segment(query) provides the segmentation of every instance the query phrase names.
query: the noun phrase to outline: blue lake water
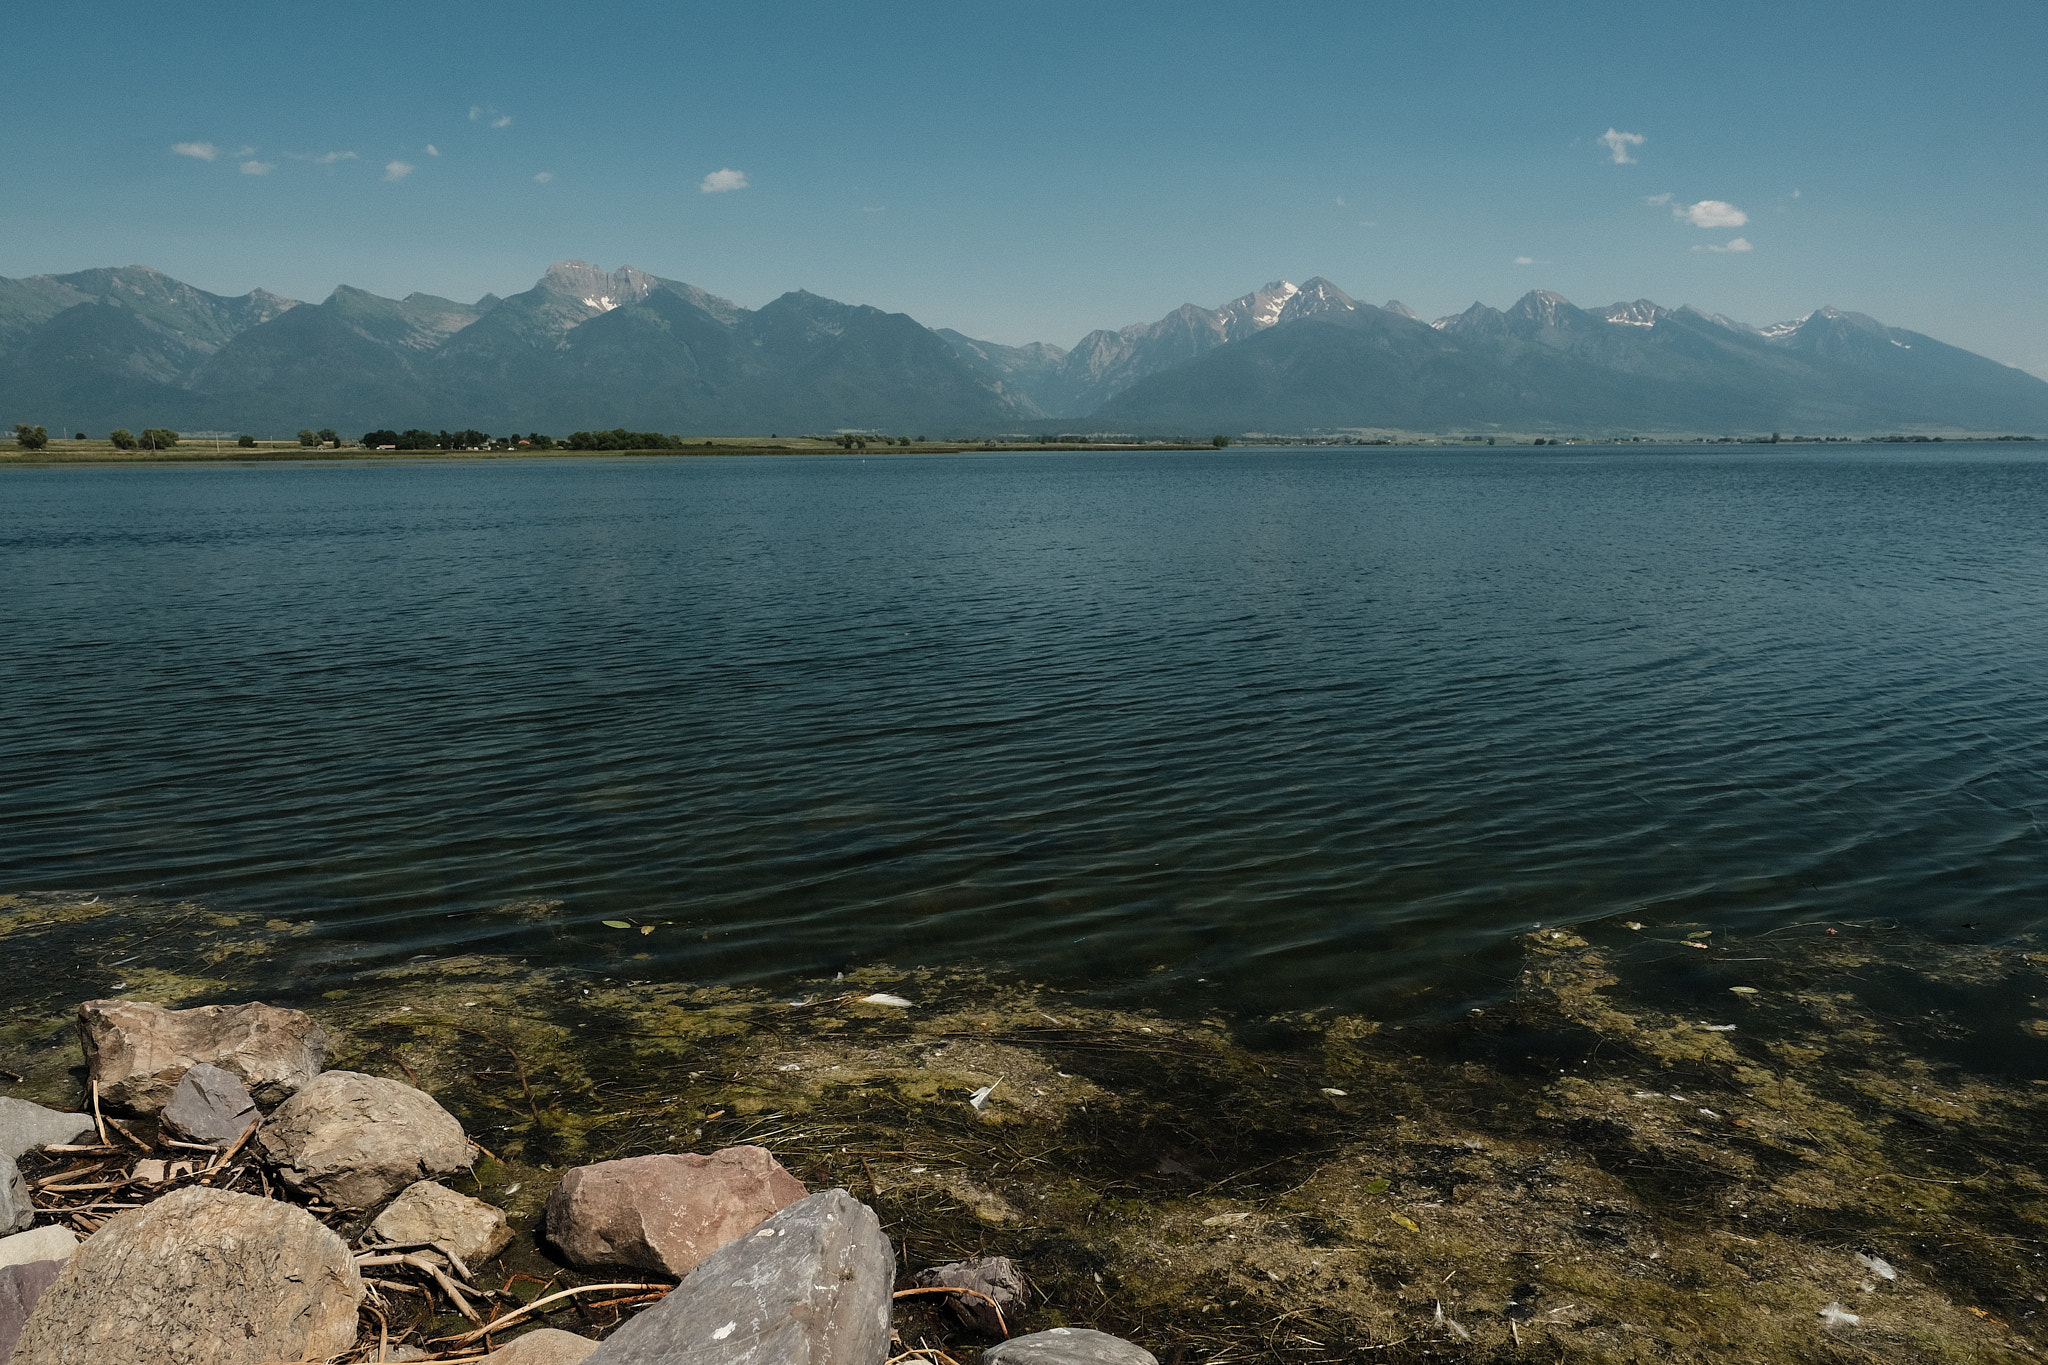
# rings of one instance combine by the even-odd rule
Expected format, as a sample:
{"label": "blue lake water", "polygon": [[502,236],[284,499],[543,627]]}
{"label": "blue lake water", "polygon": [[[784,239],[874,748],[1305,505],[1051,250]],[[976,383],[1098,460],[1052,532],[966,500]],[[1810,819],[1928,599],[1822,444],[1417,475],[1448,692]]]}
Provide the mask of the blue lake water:
{"label": "blue lake water", "polygon": [[636,976],[771,980],[855,965],[986,963],[1051,982],[1271,1009],[1472,1001],[1510,964],[1503,942],[1531,925],[1626,917],[1745,933],[1805,920],[1898,920],[1938,936],[1998,939],[2036,926],[2048,905],[2048,448],[1377,450],[26,469],[0,470],[0,891],[63,888],[175,898],[319,923],[309,971],[338,974],[465,946],[608,970],[630,946]]}

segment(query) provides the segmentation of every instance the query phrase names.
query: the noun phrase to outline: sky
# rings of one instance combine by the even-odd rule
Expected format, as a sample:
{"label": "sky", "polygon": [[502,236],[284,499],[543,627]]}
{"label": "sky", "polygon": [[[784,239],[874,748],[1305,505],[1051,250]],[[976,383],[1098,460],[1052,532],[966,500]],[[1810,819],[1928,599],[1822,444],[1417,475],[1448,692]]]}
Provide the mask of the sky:
{"label": "sky", "polygon": [[796,287],[1005,343],[1072,343],[1089,330],[1155,319],[1186,301],[1213,306],[1270,280],[1322,276],[1369,303],[1399,298],[1427,319],[1543,287],[1587,306],[1643,297],[1766,324],[1832,304],[2048,375],[2048,3],[1537,3],[1089,0],[1085,3],[589,3],[80,3],[12,9],[0,82],[0,276],[144,263],[217,294],[262,288],[313,301],[343,282],[392,296],[420,291],[466,300],[528,288],[550,262],[571,257],[687,281],[752,308]]}

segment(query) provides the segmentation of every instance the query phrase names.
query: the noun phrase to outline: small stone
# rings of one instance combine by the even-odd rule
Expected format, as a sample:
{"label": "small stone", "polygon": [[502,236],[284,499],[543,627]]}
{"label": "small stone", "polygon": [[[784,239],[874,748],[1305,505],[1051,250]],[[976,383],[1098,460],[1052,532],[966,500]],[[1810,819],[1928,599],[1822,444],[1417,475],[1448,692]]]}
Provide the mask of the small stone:
{"label": "small stone", "polygon": [[14,1159],[0,1155],[0,1236],[21,1232],[31,1226],[36,1213],[27,1188]]}
{"label": "small stone", "polygon": [[578,1365],[598,1349],[598,1342],[558,1329],[542,1328],[516,1338],[484,1359],[479,1365]]}
{"label": "small stone", "polygon": [[72,1255],[79,1243],[77,1236],[68,1228],[60,1225],[48,1225],[0,1239],[0,1267],[47,1261],[61,1261]]}
{"label": "small stone", "polygon": [[805,1196],[805,1188],[762,1147],[743,1144],[708,1154],[662,1154],[604,1162],[569,1170],[546,1202],[547,1237],[578,1267],[628,1269],[682,1277],[714,1251]]}
{"label": "small stone", "polygon": [[249,1091],[233,1073],[203,1061],[189,1068],[173,1089],[159,1115],[161,1123],[185,1141],[226,1147],[239,1140],[259,1114]]}
{"label": "small stone", "polygon": [[1130,1342],[1092,1329],[1060,1327],[1008,1340],[982,1353],[982,1365],[1158,1365],[1155,1355]]}
{"label": "small stone", "polygon": [[370,1225],[370,1233],[390,1244],[437,1242],[445,1245],[472,1267],[489,1260],[509,1244],[513,1235],[503,1211],[432,1181],[418,1181],[404,1190]]}
{"label": "small stone", "polygon": [[427,1094],[401,1082],[350,1071],[328,1071],[315,1078],[273,1113],[254,1141],[263,1156],[293,1190],[318,1197],[341,1209],[370,1209],[414,1183],[467,1170],[471,1148],[458,1121]]}
{"label": "small stone", "polygon": [[345,1243],[302,1209],[280,1201],[207,1188],[185,1188],[111,1220],[78,1248],[28,1316],[11,1365],[259,1365],[263,1362],[325,1360],[354,1346],[363,1284]]}
{"label": "small stone", "polygon": [[587,1360],[586,1365],[867,1365],[882,1365],[888,1357],[895,1255],[874,1213],[840,1188],[800,1199],[705,1258],[674,1292],[615,1332]]}
{"label": "small stone", "polygon": [[1007,1325],[996,1309],[1007,1310],[1026,1301],[1029,1293],[1027,1282],[1009,1258],[998,1256],[969,1259],[921,1271],[914,1279],[917,1286],[967,1289],[987,1298],[956,1294],[945,1298],[946,1309],[957,1321],[986,1335],[1003,1335]]}
{"label": "small stone", "polygon": [[275,1105],[308,1083],[324,1067],[327,1033],[305,1013],[259,1003],[174,1010],[140,1001],[94,1000],[78,1006],[78,1026],[91,1079],[99,1083],[102,1104],[147,1115],[159,1111],[187,1070],[202,1061],[228,1070],[240,1078],[260,1104]]}
{"label": "small stone", "polygon": [[12,1356],[24,1326],[36,1302],[56,1280],[64,1267],[62,1261],[39,1261],[23,1264],[0,1266],[0,1365],[6,1365]]}
{"label": "small stone", "polygon": [[96,1137],[96,1128],[90,1115],[58,1111],[15,1098],[0,1098],[0,1155],[16,1159],[29,1152],[54,1144],[69,1144]]}

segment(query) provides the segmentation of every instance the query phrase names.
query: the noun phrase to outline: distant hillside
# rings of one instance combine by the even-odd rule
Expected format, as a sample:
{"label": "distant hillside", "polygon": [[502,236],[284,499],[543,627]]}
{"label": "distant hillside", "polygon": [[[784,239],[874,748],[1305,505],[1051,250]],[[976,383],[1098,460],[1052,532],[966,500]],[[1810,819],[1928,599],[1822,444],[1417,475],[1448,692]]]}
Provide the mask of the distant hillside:
{"label": "distant hillside", "polygon": [[550,267],[530,290],[468,304],[419,293],[392,300],[344,285],[316,305],[257,291],[232,299],[203,292],[142,266],[0,281],[0,431],[18,422],[95,432],[155,425],[275,434],[329,426],[345,433],[414,426],[557,432],[608,427],[737,435],[862,429],[950,437],[1077,426],[1153,435],[1393,428],[1420,431],[1722,432],[1915,430],[2048,431],[2048,383],[1930,338],[1830,308],[1763,329],[1646,300],[1586,310],[1539,290],[1503,312],[1482,305],[1427,325],[1401,304],[1360,304],[1327,280],[1277,281],[1214,309],[1186,304],[1154,322],[1091,332],[1073,346],[1004,346],[799,291],[751,311],[680,281],[569,260]]}

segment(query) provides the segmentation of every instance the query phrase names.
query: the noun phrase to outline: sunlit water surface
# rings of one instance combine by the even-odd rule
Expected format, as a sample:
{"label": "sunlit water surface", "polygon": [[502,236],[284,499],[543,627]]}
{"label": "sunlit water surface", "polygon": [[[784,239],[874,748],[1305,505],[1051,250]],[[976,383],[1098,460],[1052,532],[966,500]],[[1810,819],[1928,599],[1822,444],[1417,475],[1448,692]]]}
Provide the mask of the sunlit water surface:
{"label": "sunlit water surface", "polygon": [[[1484,996],[1511,962],[1503,941],[1531,925],[1617,917],[1743,933],[1809,920],[1898,920],[1940,937],[2009,937],[2043,916],[2048,705],[2048,454],[2026,445],[1935,449],[1317,451],[20,469],[0,474],[0,890],[66,888],[178,898],[319,922],[308,972],[340,975],[472,947],[648,977],[789,979],[858,964],[984,963],[1055,983],[1257,1009],[1452,1007]],[[511,901],[560,901],[538,918],[492,913]]]}

